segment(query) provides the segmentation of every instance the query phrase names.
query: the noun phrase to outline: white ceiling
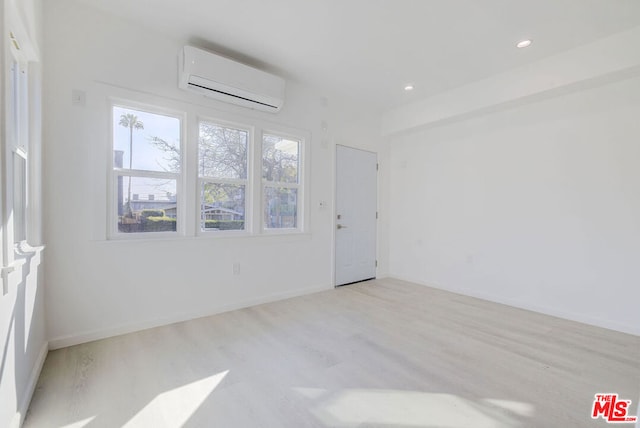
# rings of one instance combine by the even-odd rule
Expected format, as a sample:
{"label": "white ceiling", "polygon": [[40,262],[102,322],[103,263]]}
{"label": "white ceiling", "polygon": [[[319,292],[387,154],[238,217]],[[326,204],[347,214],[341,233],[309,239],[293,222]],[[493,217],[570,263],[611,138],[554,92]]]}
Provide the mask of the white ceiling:
{"label": "white ceiling", "polygon": [[[212,48],[237,59],[282,75],[288,79],[318,87],[330,94],[339,93],[378,109],[388,108],[444,91],[571,48],[640,24],[640,0],[287,0],[79,0],[99,9],[204,48]],[[530,48],[518,50],[513,46],[523,37],[535,40]],[[416,88],[412,93],[404,93],[403,86],[408,82],[414,83]]]}

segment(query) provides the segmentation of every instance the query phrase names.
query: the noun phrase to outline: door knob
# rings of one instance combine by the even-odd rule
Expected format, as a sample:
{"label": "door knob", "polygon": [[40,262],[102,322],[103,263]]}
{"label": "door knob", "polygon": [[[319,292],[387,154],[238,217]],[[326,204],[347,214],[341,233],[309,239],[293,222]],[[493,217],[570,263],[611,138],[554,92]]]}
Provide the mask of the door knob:
{"label": "door knob", "polygon": [[348,227],[340,224],[337,224],[337,229],[341,229],[346,228]]}

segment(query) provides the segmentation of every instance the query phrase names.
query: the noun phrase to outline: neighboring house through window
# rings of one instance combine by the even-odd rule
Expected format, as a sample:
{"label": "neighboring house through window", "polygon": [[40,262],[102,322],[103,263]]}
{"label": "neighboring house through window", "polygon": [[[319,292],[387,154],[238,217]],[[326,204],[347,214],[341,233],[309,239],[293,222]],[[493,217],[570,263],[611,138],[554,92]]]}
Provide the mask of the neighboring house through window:
{"label": "neighboring house through window", "polygon": [[248,168],[250,131],[236,126],[227,126],[207,121],[200,121],[199,127],[198,165],[200,200],[200,231],[244,230],[248,227],[245,220],[247,187],[250,177],[250,173]]}

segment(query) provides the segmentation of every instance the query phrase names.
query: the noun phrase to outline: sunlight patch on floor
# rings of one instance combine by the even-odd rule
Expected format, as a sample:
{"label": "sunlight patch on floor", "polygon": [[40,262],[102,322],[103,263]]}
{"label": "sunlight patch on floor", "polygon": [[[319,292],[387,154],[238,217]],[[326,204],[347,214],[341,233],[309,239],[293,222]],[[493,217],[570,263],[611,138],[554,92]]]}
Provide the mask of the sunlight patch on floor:
{"label": "sunlight patch on floor", "polygon": [[130,420],[124,426],[124,428],[131,428],[145,426],[183,426],[227,375],[229,370],[219,373],[170,390],[162,393],[158,395],[143,408]]}
{"label": "sunlight patch on floor", "polygon": [[482,401],[484,401],[495,406],[503,408],[516,414],[521,416],[530,418],[534,416],[535,408],[532,404],[514,401],[494,399],[486,399]]}
{"label": "sunlight patch on floor", "polygon": [[313,414],[325,424],[337,427],[356,427],[364,424],[413,427],[432,427],[459,428],[472,426],[476,428],[515,428],[523,425],[522,417],[531,417],[535,409],[530,404],[503,400],[488,400],[474,401],[451,394],[431,393],[413,391],[365,389],[347,389],[336,391],[331,391],[315,388],[294,388],[294,390],[312,402],[310,409]]}
{"label": "sunlight patch on floor", "polygon": [[82,428],[86,426],[93,421],[96,417],[97,416],[93,416],[70,424],[65,425],[59,428]]}

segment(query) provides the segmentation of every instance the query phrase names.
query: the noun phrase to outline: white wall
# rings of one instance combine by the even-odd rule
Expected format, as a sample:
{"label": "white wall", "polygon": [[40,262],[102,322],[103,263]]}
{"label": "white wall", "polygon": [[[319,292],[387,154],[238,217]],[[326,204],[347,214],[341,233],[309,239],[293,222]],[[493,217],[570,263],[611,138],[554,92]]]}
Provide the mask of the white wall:
{"label": "white wall", "polygon": [[635,77],[594,88],[431,129],[392,138],[390,142],[391,173],[390,186],[390,275],[446,289],[622,331],[640,334],[640,263],[640,169],[637,164],[640,157],[640,78]]}
{"label": "white wall", "polygon": [[[327,104],[321,100],[324,94],[289,81],[285,108],[277,115],[252,111],[206,99],[177,89],[177,52],[188,40],[174,40],[68,0],[45,5],[46,58],[45,87],[46,114],[45,123],[45,236],[49,244],[46,271],[49,285],[46,300],[51,344],[54,348],[123,332],[214,313],[232,308],[332,287],[333,167],[334,147],[345,121],[353,113],[341,110],[344,103],[330,99]],[[255,237],[212,239],[186,238],[155,241],[105,241],[106,165],[108,135],[107,95],[124,91],[175,105],[195,105],[248,121],[261,120],[311,133],[310,218],[310,232],[300,236]],[[72,89],[86,91],[86,107],[71,106]],[[358,133],[353,133],[348,142],[359,145],[369,143],[358,141]],[[240,275],[233,275],[233,263],[241,263]],[[319,209],[319,201],[327,201],[328,207]],[[322,121],[328,122],[328,132],[322,130]]]}
{"label": "white wall", "polygon": [[[24,417],[47,351],[41,258],[41,250],[29,253],[24,257],[17,257],[19,262],[14,271],[8,274],[6,281],[6,291],[0,285],[0,340],[2,344],[0,356],[0,427],[18,427]],[[42,30],[41,1],[36,0],[15,2],[20,18],[23,22],[25,32],[20,35],[29,37],[35,46],[41,46]],[[39,65],[31,64],[30,68],[31,108],[31,141],[37,146],[39,139],[40,100],[37,91],[41,78]],[[5,15],[9,0],[0,0],[0,22],[3,22],[3,30],[0,36],[1,55],[5,54],[4,50],[7,43],[5,31]],[[31,243],[40,243],[38,228],[31,227],[29,234]],[[29,152],[30,160],[37,164],[38,148],[32,145]],[[2,223],[2,232],[6,231],[10,223]],[[32,195],[31,206],[40,206]],[[2,148],[6,142],[4,132],[2,128]],[[30,189],[37,189],[37,183],[32,181]],[[2,63],[3,86],[6,74]],[[7,184],[3,176],[2,187]],[[4,188],[0,193],[5,194],[8,189]],[[4,107],[0,112],[4,116]],[[38,213],[31,212],[32,217]]]}

